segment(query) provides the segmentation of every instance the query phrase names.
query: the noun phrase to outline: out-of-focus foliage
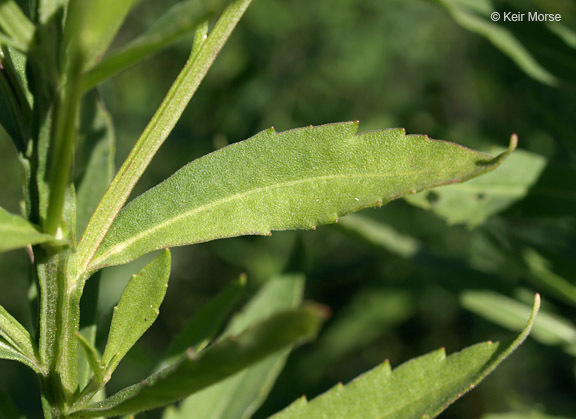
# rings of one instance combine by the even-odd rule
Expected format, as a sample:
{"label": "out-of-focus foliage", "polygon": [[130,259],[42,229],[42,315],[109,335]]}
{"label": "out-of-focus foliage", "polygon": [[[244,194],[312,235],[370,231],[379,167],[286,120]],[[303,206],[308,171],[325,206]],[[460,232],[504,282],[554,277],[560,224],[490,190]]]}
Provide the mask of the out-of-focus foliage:
{"label": "out-of-focus foliage", "polygon": [[[504,147],[513,131],[519,136],[518,166],[512,164],[493,173],[494,179],[516,184],[520,192],[511,197],[491,196],[492,182],[481,184],[484,201],[475,194],[461,194],[450,206],[466,215],[449,224],[440,216],[401,201],[363,213],[369,233],[380,232],[376,239],[358,225],[326,226],[313,233],[276,233],[270,238],[246,237],[173,250],[173,274],[161,315],[140,344],[128,354],[111,383],[111,393],[141,378],[134,371],[151,368],[166,348],[164,343],[181,329],[186,319],[242,271],[248,273],[250,291],[283,269],[297,235],[303,240],[308,282],[305,297],[329,305],[335,314],[316,344],[293,353],[270,396],[254,417],[267,417],[305,393],[311,399],[331,387],[334,382],[348,380],[389,358],[393,366],[444,345],[449,353],[483,339],[511,336],[507,325],[486,314],[471,314],[469,296],[488,291],[526,304],[521,288],[542,293],[545,311],[569,330],[574,324],[576,309],[563,290],[575,286],[576,219],[576,146],[575,129],[576,93],[571,70],[576,54],[568,31],[576,20],[572,2],[491,2],[496,11],[540,11],[562,14],[562,25],[527,22],[521,24],[500,22],[498,26],[512,33],[539,65],[560,82],[543,84],[482,36],[464,29],[438,3],[421,0],[316,0],[271,0],[255,1],[173,133],[136,189],[140,193],[194,158],[272,126],[278,130],[342,120],[361,120],[363,129],[396,126],[480,148]],[[574,360],[564,347],[539,340],[528,342],[479,387],[444,413],[444,418],[571,417],[576,410]],[[118,161],[122,161],[188,55],[189,43],[165,52],[114,78],[104,86],[103,95],[117,126]],[[22,250],[0,255],[3,306],[25,325],[32,323],[25,314],[27,286],[20,280],[28,255]],[[120,33],[118,45],[130,41],[174,2],[144,0],[137,5]],[[129,267],[111,268],[103,273],[101,306],[108,314],[130,275],[145,263],[139,260]],[[3,386],[14,397],[37,385],[32,374],[18,364],[1,361]],[[13,146],[2,138],[0,179],[19,179]],[[3,183],[3,208],[18,214],[20,194],[15,181]],[[40,407],[21,397],[15,404],[32,418]],[[459,2],[469,12],[489,23],[484,15]],[[437,190],[439,197],[450,195],[449,188]],[[149,412],[141,417],[159,417],[160,412]],[[554,287],[560,277],[565,288]],[[357,323],[348,314],[356,313]]]}

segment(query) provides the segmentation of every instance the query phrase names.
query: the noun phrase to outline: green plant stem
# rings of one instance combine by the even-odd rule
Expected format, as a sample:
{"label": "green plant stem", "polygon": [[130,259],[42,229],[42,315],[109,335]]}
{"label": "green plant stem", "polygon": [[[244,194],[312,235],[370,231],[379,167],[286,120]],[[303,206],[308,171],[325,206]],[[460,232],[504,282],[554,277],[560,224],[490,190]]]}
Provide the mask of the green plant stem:
{"label": "green plant stem", "polygon": [[44,228],[46,233],[62,238],[57,232],[61,222],[65,199],[66,191],[69,186],[72,171],[78,115],[82,93],[80,86],[80,78],[81,60],[76,60],[72,65],[69,75],[69,80],[60,98],[60,105],[57,111],[57,117],[50,162],[50,194],[48,210]]}
{"label": "green plant stem", "polygon": [[115,177],[91,218],[78,246],[76,265],[76,276],[80,281],[80,277],[86,278],[89,274],[90,263],[99,246],[115,218],[129,197],[130,193],[155,154],[170,133],[233,30],[252,0],[237,0],[228,7],[221,16],[206,40],[197,51],[192,53],[187,63],[173,84],[167,95]]}

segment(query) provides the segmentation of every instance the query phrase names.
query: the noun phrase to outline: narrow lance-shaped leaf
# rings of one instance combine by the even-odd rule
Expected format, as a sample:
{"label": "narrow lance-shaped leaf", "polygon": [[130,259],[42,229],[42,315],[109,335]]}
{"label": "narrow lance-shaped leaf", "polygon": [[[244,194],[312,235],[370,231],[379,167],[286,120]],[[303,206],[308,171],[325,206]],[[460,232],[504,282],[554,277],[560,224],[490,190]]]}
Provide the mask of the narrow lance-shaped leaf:
{"label": "narrow lance-shaped leaf", "polygon": [[76,332],[76,336],[82,349],[86,359],[94,375],[96,383],[102,383],[104,379],[104,375],[105,369],[101,361],[100,356],[97,350],[92,343],[88,341],[85,337],[80,334],[80,332]]}
{"label": "narrow lance-shaped leaf", "polygon": [[8,343],[4,339],[0,338],[0,359],[12,360],[20,362],[26,365],[34,370],[37,374],[43,374],[44,372],[38,364],[35,359],[32,359],[27,356],[23,354]]}
{"label": "narrow lance-shaped leaf", "polygon": [[536,296],[532,313],[525,328],[517,338],[503,342],[485,342],[467,348],[460,352],[447,357],[444,348],[411,360],[392,371],[388,361],[360,376],[345,386],[340,384],[310,402],[303,397],[273,417],[277,419],[327,417],[336,419],[343,418],[429,418],[437,416],[462,395],[476,386],[525,340],[533,325],[540,303],[539,295]]}
{"label": "narrow lance-shaped leaf", "polygon": [[162,16],[143,34],[122,48],[111,53],[84,76],[84,89],[88,90],[96,85],[157,52],[191,32],[201,23],[222,10],[232,0],[215,0],[205,1],[190,0],[177,3]]}
{"label": "narrow lance-shaped leaf", "polygon": [[146,266],[137,274],[133,276],[126,286],[118,304],[114,310],[109,336],[101,362],[106,369],[105,382],[129,350],[153,323],[159,314],[159,308],[165,295],[169,276],[171,258],[170,253],[167,249]]}
{"label": "narrow lance-shaped leaf", "polygon": [[179,118],[239,20],[243,15],[252,0],[236,0],[228,6],[219,19],[204,42],[200,43],[195,42],[195,47],[187,63],[173,84],[161,105],[111,183],[89,223],[79,243],[75,261],[77,277],[86,276],[86,271],[100,244],[118,213],[124,205],[136,183],[148,165],[158,149],[167,137]]}
{"label": "narrow lance-shaped leaf", "polygon": [[[196,419],[228,419],[249,418],[256,411],[268,394],[285,364],[290,348],[273,355],[260,362],[245,369],[231,377],[190,396],[181,403],[179,409],[163,419],[174,419],[194,417]],[[226,331],[225,335],[240,332],[248,328],[278,312],[295,307],[301,303],[304,285],[304,276],[300,274],[284,274],[269,280],[241,313],[235,317]]]}
{"label": "narrow lance-shaped leaf", "polygon": [[41,233],[37,227],[30,223],[22,217],[11,214],[0,207],[0,252],[23,247],[28,245],[41,243],[49,241],[53,239],[53,237],[49,235]]}
{"label": "narrow lance-shaped leaf", "polygon": [[28,331],[11,315],[0,305],[0,337],[2,338],[14,348],[31,359],[35,359],[36,356],[33,341]]}
{"label": "narrow lance-shaped leaf", "polygon": [[302,309],[281,313],[249,329],[237,336],[226,338],[197,355],[189,351],[178,363],[155,374],[140,383],[127,388],[100,402],[95,403],[80,411],[71,413],[70,417],[85,418],[104,416],[112,416],[135,413],[172,403],[228,377],[281,349],[299,342],[313,338],[316,334],[324,317],[324,311],[316,306],[307,306]]}
{"label": "narrow lance-shaped leaf", "polygon": [[248,140],[226,147],[192,162],[159,185],[132,201],[117,217],[92,262],[92,269],[128,262],[155,249],[201,242],[220,238],[251,234],[269,235],[272,230],[309,229],[321,224],[334,222],[341,216],[368,207],[381,205],[406,194],[441,185],[464,181],[495,169],[516,145],[513,141],[509,150],[496,158],[452,143],[417,135],[406,136],[402,128],[356,134],[359,123],[352,122],[297,129],[280,133],[269,128]]}

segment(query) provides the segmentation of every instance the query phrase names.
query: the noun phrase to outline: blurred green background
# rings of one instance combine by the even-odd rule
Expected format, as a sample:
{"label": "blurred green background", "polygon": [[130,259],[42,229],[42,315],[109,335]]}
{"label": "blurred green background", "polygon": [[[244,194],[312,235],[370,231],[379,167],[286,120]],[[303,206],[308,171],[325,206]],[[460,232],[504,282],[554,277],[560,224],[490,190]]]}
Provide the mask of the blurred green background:
{"label": "blurred green background", "polygon": [[[447,186],[409,202],[398,200],[380,209],[365,210],[360,218],[308,232],[277,232],[271,237],[245,237],[174,249],[172,277],[159,319],[121,365],[110,386],[111,392],[142,379],[165,349],[167,341],[197,309],[242,272],[247,273],[251,293],[276,273],[282,272],[297,242],[304,246],[302,269],[307,275],[306,298],[330,306],[333,315],[316,342],[294,351],[269,398],[254,417],[265,417],[305,393],[310,399],[340,381],[345,382],[388,358],[393,366],[443,346],[449,354],[477,342],[509,338],[528,316],[504,310],[513,306],[504,297],[529,305],[535,291],[542,293],[544,313],[539,330],[484,383],[441,415],[446,418],[505,417],[487,414],[516,412],[519,417],[576,416],[576,327],[576,172],[576,37],[559,37],[553,25],[502,23],[553,78],[544,83],[487,39],[455,22],[466,11],[479,18],[488,2],[404,0],[255,0],[178,124],[134,192],[139,194],[193,159],[274,125],[277,131],[313,124],[359,120],[361,130],[404,127],[408,133],[423,134],[491,152],[507,146],[511,133],[518,133],[520,150],[488,179],[451,193]],[[191,38],[107,82],[100,90],[116,124],[118,165],[128,153],[186,59]],[[26,325],[31,325],[26,299],[27,254],[22,250],[0,255],[0,303]],[[23,366],[0,360],[0,385],[29,417],[39,417],[35,377]],[[2,207],[18,213],[20,174],[12,144],[5,137],[0,140]],[[103,328],[109,324],[110,312],[128,279],[144,261],[103,272],[101,305]],[[141,32],[175,1],[143,0],[131,15],[116,42],[120,46]],[[494,2],[494,10],[539,10],[561,13],[566,30],[575,30],[576,7],[574,1]],[[137,417],[160,417],[158,410]]]}

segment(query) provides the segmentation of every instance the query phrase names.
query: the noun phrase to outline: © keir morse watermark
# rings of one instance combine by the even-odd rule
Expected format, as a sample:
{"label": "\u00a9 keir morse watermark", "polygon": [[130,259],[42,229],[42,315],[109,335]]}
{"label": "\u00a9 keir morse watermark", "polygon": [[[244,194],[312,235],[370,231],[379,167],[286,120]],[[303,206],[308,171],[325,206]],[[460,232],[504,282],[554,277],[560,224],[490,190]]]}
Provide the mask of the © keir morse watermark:
{"label": "\u00a9 keir morse watermark", "polygon": [[524,12],[498,12],[496,11],[491,13],[490,17],[492,21],[496,22],[500,21],[505,22],[561,22],[562,18],[561,14],[557,13]]}

